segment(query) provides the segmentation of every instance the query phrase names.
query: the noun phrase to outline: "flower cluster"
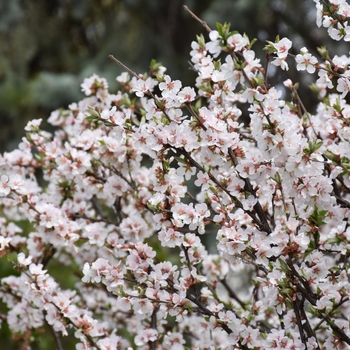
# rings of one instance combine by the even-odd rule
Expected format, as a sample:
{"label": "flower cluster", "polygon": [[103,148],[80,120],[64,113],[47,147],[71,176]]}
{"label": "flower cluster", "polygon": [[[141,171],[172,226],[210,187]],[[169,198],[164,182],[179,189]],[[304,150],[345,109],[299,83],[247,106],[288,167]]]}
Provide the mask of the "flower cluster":
{"label": "flower cluster", "polygon": [[[58,348],[62,348],[61,336],[74,335],[77,349],[291,349],[344,349],[349,346],[350,274],[350,106],[345,98],[350,89],[349,56],[331,57],[323,47],[318,58],[303,47],[297,55],[291,55],[292,42],[287,38],[267,42],[268,62],[263,65],[257,57],[247,36],[233,31],[225,24],[210,32],[208,43],[201,35],[192,43],[191,60],[198,77],[193,87],[183,86],[180,81],[171,79],[162,65],[152,60],[149,74],[140,76],[129,70],[117,78],[122,88],[115,94],[109,92],[106,80],[95,75],[83,81],[82,90],[86,96],[82,101],[53,112],[48,120],[57,130],[51,133],[41,130],[41,120],[30,121],[25,129],[27,133],[16,150],[0,155],[0,198],[1,220],[0,251],[16,271],[0,280],[0,299],[7,313],[1,317],[18,339],[31,340],[44,325],[50,328]],[[286,71],[294,63],[297,70],[319,74],[314,86],[320,100],[314,115],[306,110],[296,84],[289,79],[277,89],[266,84],[270,59],[272,64]],[[316,1],[318,25],[327,26],[331,38],[347,40],[349,5],[344,1]],[[57,267],[67,272],[66,282],[57,273]],[[243,122],[247,110],[250,124]]]}

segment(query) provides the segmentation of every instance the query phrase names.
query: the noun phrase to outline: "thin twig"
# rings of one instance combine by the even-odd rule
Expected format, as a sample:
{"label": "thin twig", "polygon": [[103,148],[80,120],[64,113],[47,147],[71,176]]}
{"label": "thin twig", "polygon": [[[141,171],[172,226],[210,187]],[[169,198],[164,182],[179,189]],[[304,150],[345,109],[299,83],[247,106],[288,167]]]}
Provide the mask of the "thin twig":
{"label": "thin twig", "polygon": [[96,196],[93,196],[91,200],[92,205],[95,210],[101,218],[105,220],[107,219],[103,212],[103,210],[100,204],[99,204],[97,199]]}
{"label": "thin twig", "polygon": [[317,345],[317,350],[320,350],[320,346],[319,346],[317,338],[315,333],[312,329],[310,325],[309,320],[306,314],[304,307],[304,303],[302,303],[300,308],[300,312],[304,322],[303,323],[304,329],[309,339],[311,338],[315,338]]}
{"label": "thin twig", "polygon": [[[207,309],[205,305],[204,305],[197,299],[193,296],[187,291],[186,298],[191,301],[196,305],[197,305],[199,309],[203,314],[208,316],[211,317],[213,316],[215,319],[217,318],[214,313]],[[222,323],[221,326],[224,331],[226,331],[227,334],[232,334],[233,332],[226,324]],[[247,346],[243,344],[239,341],[239,344],[243,350],[247,350],[248,348]]]}
{"label": "thin twig", "polygon": [[340,328],[335,324],[334,320],[332,320],[329,316],[325,315],[324,316],[320,310],[318,310],[319,317],[325,320],[326,324],[330,326],[333,331],[341,340],[349,345],[350,345],[350,337]]}
{"label": "thin twig", "polygon": [[117,226],[117,223],[114,222],[107,219],[99,218],[93,218],[81,213],[76,213],[72,215],[73,220],[75,218],[84,219],[92,222],[95,223],[103,222],[104,223]]}
{"label": "thin twig", "polygon": [[208,26],[206,22],[202,20],[197,16],[185,5],[183,6],[186,11],[196,20],[203,25],[206,30],[210,33],[212,31],[210,27]]}
{"label": "thin twig", "polygon": [[230,297],[233,299],[245,310],[247,309],[246,305],[242,302],[235,292],[228,284],[225,278],[220,281],[226,289]]}
{"label": "thin twig", "polygon": [[[157,315],[158,307],[155,307],[152,314],[151,319],[151,328],[156,330],[157,328]],[[149,341],[148,343],[149,347],[149,350],[156,350],[156,348],[157,340],[153,341]]]}
{"label": "thin twig", "polygon": [[112,55],[109,55],[109,59],[110,58],[113,60],[125,69],[131,74],[137,78],[138,79],[143,79],[138,75],[134,72],[134,71],[129,68],[116,58]]}
{"label": "thin twig", "polygon": [[47,323],[48,326],[52,335],[53,335],[55,341],[56,347],[57,350],[62,350],[64,349],[62,345],[61,340],[58,334],[57,333],[49,323]]}
{"label": "thin twig", "polygon": [[300,313],[298,304],[301,302],[297,300],[292,302],[293,306],[293,307],[296,318],[301,341],[303,342],[306,348],[307,348],[307,341],[302,324],[302,321]]}
{"label": "thin twig", "polygon": [[[269,224],[265,214],[263,210],[259,201],[258,199],[256,203],[254,206],[254,208],[259,218],[261,223],[259,225],[260,228],[268,234],[272,233],[272,231]],[[244,181],[245,183],[245,189],[250,193],[256,198],[257,198],[256,193],[253,188],[248,178],[244,178],[239,175],[240,179]],[[234,165],[237,166],[238,162],[231,148],[229,148],[228,151],[230,157]]]}
{"label": "thin twig", "polygon": [[317,134],[315,129],[313,125],[311,120],[310,115],[302,101],[297,91],[293,85],[292,90],[292,92],[295,94],[297,101],[299,104],[299,105],[303,111],[305,115],[306,115],[312,129],[316,137],[319,138],[319,135]]}
{"label": "thin twig", "polygon": [[[148,95],[155,100],[156,104],[160,109],[168,120],[169,121],[171,121],[171,119],[169,115],[166,110],[165,105],[163,108],[159,107],[159,104],[156,102],[160,102],[160,105],[163,105],[161,100],[158,96],[154,95],[152,91],[149,90],[144,94]],[[137,75],[134,71],[129,68],[116,58],[112,55],[109,55],[110,58],[125,69],[131,74],[138,79],[145,80],[141,75]]]}
{"label": "thin twig", "polygon": [[170,145],[169,146],[173,151],[181,154],[185,156],[185,157],[190,163],[192,165],[202,172],[207,174],[210,180],[212,181],[231,198],[234,203],[236,207],[242,209],[245,213],[249,215],[253,221],[261,230],[262,231],[266,231],[270,228],[268,227],[266,228],[257,218],[253,212],[249,210],[244,210],[243,205],[240,200],[236,197],[231,195],[231,194],[224,185],[220,183],[211,173],[206,171],[199,163],[195,161],[185,149],[181,148],[176,148]]}

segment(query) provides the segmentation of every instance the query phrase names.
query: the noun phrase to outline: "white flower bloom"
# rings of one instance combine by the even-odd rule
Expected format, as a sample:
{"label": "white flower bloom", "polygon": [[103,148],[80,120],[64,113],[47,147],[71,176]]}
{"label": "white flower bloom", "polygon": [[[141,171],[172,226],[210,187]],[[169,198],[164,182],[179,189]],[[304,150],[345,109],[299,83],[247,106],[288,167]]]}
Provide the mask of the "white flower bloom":
{"label": "white flower bloom", "polygon": [[292,44],[292,42],[287,38],[283,38],[278,42],[273,44],[273,45],[277,51],[276,53],[279,59],[284,60],[288,55],[289,49],[291,48]]}
{"label": "white flower bloom", "polygon": [[0,197],[6,197],[11,191],[11,189],[9,183],[9,178],[8,176],[3,174],[0,178]]}
{"label": "white flower bloom", "polygon": [[302,48],[301,50],[301,54],[298,54],[295,59],[297,63],[297,70],[301,71],[303,70],[307,70],[310,74],[314,73],[316,69],[315,66],[318,63],[317,58],[309,53],[308,52],[306,48]]}
{"label": "white flower bloom", "polygon": [[11,243],[12,238],[10,237],[8,237],[0,236],[0,251],[5,249],[8,248],[10,241]]}

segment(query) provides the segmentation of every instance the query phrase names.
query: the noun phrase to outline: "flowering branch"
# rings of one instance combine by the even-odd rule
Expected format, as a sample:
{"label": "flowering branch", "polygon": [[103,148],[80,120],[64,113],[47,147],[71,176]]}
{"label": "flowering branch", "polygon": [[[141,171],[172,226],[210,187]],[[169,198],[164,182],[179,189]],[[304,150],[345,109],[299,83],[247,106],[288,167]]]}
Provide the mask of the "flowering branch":
{"label": "flowering branch", "polygon": [[[181,81],[172,79],[161,64],[153,60],[148,74],[139,75],[111,55],[112,59],[126,70],[117,78],[121,91],[110,94],[107,81],[95,75],[84,80],[82,89],[86,96],[83,100],[51,114],[49,121],[55,128],[53,135],[40,129],[41,119],[28,122],[26,134],[17,150],[0,155],[0,254],[20,271],[1,278],[0,297],[4,305],[4,314],[0,316],[10,330],[28,341],[46,321],[53,333],[57,348],[62,348],[60,336],[74,337],[77,349],[126,349],[130,348],[149,349],[221,348],[244,349],[334,349],[350,345],[348,316],[350,308],[348,271],[350,229],[348,223],[350,201],[349,106],[346,97],[350,89],[349,57],[332,57],[325,48],[319,48],[319,59],[303,47],[297,55],[288,54],[293,42],[286,37],[267,42],[265,68],[252,50],[254,41],[221,23],[213,31],[186,7],[184,8],[210,32],[208,41],[202,34],[191,46],[191,66],[198,76],[194,86],[183,86]],[[295,64],[298,71],[317,75],[313,87],[320,99],[315,113],[308,112],[296,84],[289,79],[272,87],[266,82],[270,63],[288,74],[289,64]],[[316,1],[317,25],[325,27],[334,40],[350,40],[347,18],[350,8],[345,2]],[[67,280],[59,284],[62,265]],[[249,122],[242,123],[243,110],[248,112]],[[40,169],[44,183],[35,178]]]}

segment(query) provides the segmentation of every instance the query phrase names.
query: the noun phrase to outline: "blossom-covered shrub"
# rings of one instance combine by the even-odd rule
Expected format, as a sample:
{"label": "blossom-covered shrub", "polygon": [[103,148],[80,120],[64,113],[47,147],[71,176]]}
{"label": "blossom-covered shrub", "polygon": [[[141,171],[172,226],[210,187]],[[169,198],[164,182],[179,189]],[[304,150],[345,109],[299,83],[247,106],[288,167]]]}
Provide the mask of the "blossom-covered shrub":
{"label": "blossom-covered shrub", "polygon": [[[45,325],[51,329],[58,349],[62,349],[61,337],[73,331],[79,349],[345,349],[350,347],[349,313],[350,231],[349,225],[350,205],[350,106],[346,100],[350,87],[349,56],[330,56],[325,48],[320,48],[318,58],[303,47],[297,55],[291,55],[292,42],[286,37],[266,44],[267,61],[263,64],[253,50],[253,43],[247,36],[233,31],[225,24],[210,32],[208,42],[200,35],[192,45],[191,63],[198,76],[194,87],[188,87],[170,77],[159,63],[152,62],[149,74],[137,75],[130,69],[117,78],[122,89],[114,94],[108,91],[108,81],[95,75],[85,80],[81,87],[87,98],[51,114],[49,122],[58,129],[52,134],[40,129],[41,120],[34,120],[25,127],[27,134],[17,149],[0,157],[1,232],[0,252],[13,266],[13,273],[1,280],[0,298],[7,311],[0,316],[17,338],[30,342]],[[307,112],[302,101],[309,97],[298,95],[298,84],[288,79],[279,89],[268,84],[270,62],[288,73],[289,66],[294,63],[299,71],[318,75],[314,87],[320,100],[316,113]],[[318,26],[324,25],[333,39],[348,41],[350,7],[344,0],[316,1]],[[67,288],[62,281],[72,277],[54,278],[53,266],[77,278],[74,286]],[[249,126],[242,122],[242,110],[249,112]],[[23,221],[31,222],[32,232],[21,229]]]}

